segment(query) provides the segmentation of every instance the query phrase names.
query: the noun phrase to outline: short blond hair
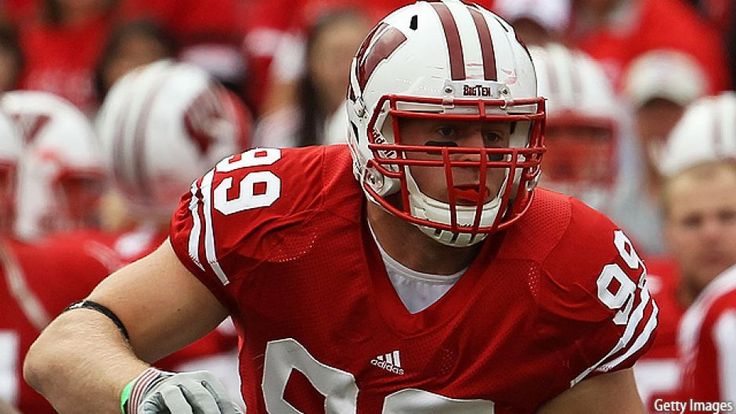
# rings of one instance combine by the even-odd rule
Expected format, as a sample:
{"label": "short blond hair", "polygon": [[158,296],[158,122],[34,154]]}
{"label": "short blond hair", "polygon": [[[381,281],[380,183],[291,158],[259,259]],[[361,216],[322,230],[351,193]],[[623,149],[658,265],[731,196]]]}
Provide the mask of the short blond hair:
{"label": "short blond hair", "polygon": [[660,198],[660,203],[664,218],[669,217],[671,207],[670,203],[673,188],[680,183],[686,181],[693,181],[702,182],[711,180],[724,172],[729,172],[736,177],[736,160],[730,159],[721,159],[702,162],[694,165],[672,176],[666,178],[663,182]]}

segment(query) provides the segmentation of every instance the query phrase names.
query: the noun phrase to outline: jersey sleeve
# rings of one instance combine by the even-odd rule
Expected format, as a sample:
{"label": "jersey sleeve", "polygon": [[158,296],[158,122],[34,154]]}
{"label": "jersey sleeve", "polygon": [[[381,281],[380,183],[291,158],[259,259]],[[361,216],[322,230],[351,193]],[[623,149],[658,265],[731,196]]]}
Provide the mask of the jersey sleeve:
{"label": "jersey sleeve", "polygon": [[259,264],[269,259],[283,239],[303,221],[314,213],[321,202],[321,150],[258,148],[225,158],[202,177],[194,181],[189,192],[183,196],[171,222],[169,238],[174,251],[184,266],[210,289],[223,304],[232,310],[236,305],[235,294],[248,276]]}
{"label": "jersey sleeve", "polygon": [[714,351],[715,371],[703,376],[716,383],[715,389],[717,390],[718,399],[722,401],[736,401],[736,292],[732,292],[714,304],[704,322],[703,335],[710,335],[710,338],[701,339],[699,346],[700,350],[708,349],[707,342],[712,341]]}
{"label": "jersey sleeve", "polygon": [[570,223],[560,241],[547,257],[544,264],[543,279],[545,296],[541,307],[570,326],[567,333],[574,342],[574,351],[569,362],[574,371],[571,386],[593,375],[630,368],[652,343],[657,322],[658,309],[647,288],[646,267],[626,234],[607,218],[579,201],[570,199],[572,209]]}

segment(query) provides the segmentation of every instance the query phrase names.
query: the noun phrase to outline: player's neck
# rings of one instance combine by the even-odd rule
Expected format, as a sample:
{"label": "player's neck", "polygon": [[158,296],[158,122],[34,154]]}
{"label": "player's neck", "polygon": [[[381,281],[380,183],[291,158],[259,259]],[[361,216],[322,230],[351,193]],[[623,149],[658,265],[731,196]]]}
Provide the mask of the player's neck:
{"label": "player's neck", "polygon": [[471,247],[457,248],[443,245],[433,240],[424,234],[415,226],[385,211],[373,203],[367,201],[367,217],[377,239],[386,253],[401,264],[413,270],[421,272],[442,275],[452,275],[466,268],[477,255],[480,248],[480,244]]}
{"label": "player's neck", "polygon": [[676,294],[677,300],[685,309],[690,307],[700,293],[702,289],[700,289],[693,283],[688,282],[687,278],[683,277],[677,287]]}

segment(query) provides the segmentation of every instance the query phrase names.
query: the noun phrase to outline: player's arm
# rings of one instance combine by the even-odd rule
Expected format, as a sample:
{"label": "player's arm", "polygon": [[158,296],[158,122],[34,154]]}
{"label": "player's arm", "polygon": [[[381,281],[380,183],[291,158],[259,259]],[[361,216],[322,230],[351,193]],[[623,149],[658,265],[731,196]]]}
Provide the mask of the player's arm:
{"label": "player's arm", "polygon": [[0,414],[21,414],[21,413],[8,403],[1,399],[0,400]]}
{"label": "player's arm", "polygon": [[168,241],[151,255],[116,272],[102,282],[91,294],[88,299],[106,306],[119,318],[129,333],[130,343],[126,341],[112,320],[100,313],[85,308],[64,312],[46,328],[31,348],[25,361],[24,374],[27,381],[47,398],[60,413],[119,413],[120,395],[125,385],[149,367],[148,363],[168,354],[201,336],[218,325],[226,315],[226,311],[210,292],[180,263]]}
{"label": "player's arm", "polygon": [[644,414],[645,410],[637,391],[632,369],[625,369],[616,372],[600,375],[584,380],[551,400],[539,410],[539,414],[626,414]]}

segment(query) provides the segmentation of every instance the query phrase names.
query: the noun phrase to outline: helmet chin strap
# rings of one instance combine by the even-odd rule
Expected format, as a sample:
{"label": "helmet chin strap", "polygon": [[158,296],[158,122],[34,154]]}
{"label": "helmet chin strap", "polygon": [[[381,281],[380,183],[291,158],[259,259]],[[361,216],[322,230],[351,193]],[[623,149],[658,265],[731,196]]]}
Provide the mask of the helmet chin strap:
{"label": "helmet chin strap", "polygon": [[[450,204],[429,197],[421,191],[407,168],[406,174],[411,214],[416,217],[443,224],[451,225]],[[474,245],[482,241],[487,237],[486,233],[453,232],[415,224],[425,235],[444,245],[452,247],[466,247]],[[480,226],[489,226],[494,222],[499,209],[501,198],[497,195],[494,199],[484,205],[481,212]],[[476,206],[456,206],[457,221],[458,225],[472,226],[475,218]],[[500,190],[499,194],[503,193],[506,184],[504,180],[504,184]]]}

